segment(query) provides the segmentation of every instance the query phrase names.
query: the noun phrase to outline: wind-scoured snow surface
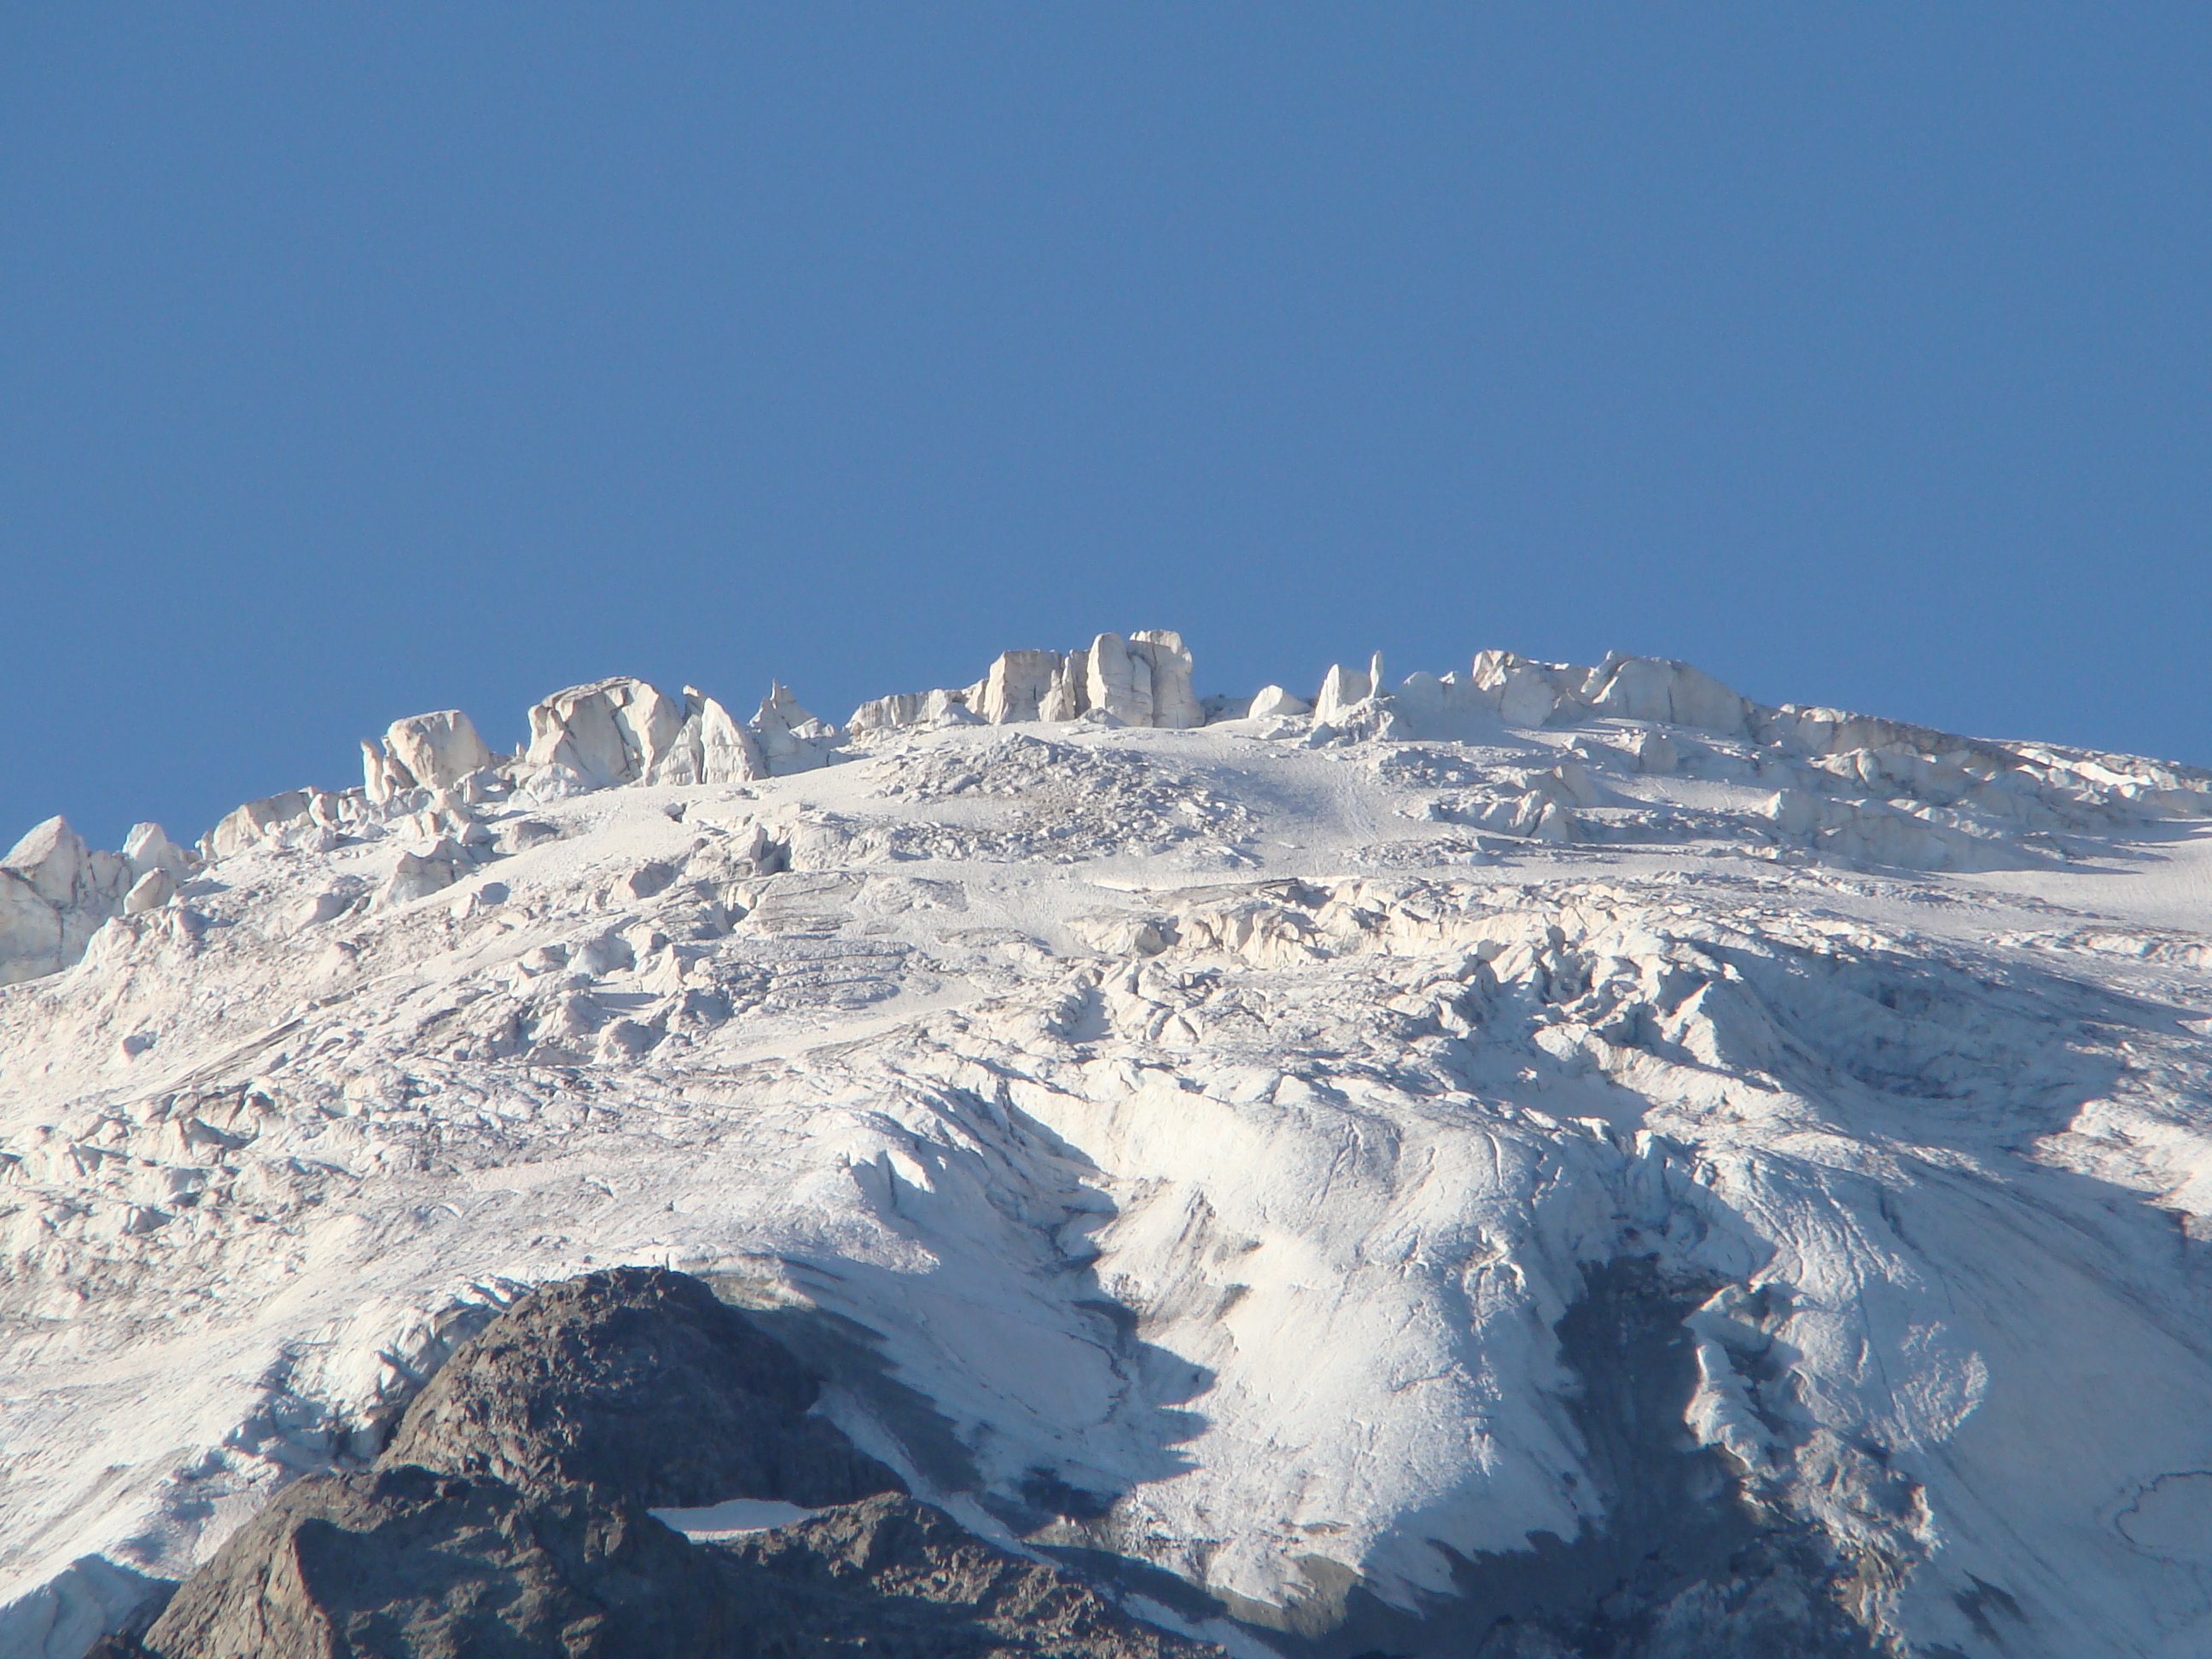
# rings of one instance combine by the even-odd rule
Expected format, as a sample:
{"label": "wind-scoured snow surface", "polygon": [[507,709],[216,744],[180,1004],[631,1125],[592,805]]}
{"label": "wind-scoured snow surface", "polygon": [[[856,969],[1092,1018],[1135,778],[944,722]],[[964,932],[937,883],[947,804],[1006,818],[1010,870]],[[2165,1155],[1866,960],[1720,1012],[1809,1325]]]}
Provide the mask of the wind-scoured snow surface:
{"label": "wind-scoured snow surface", "polygon": [[[1142,1611],[1249,1654],[1356,1652],[1525,1581],[1605,1597],[1604,1539],[1636,1542],[1638,1482],[1710,1468],[1717,1559],[1753,1533],[1800,1566],[1792,1584],[1870,1653],[2191,1656],[2212,1651],[2212,785],[2188,769],[1743,702],[1679,665],[1556,668],[1485,653],[1473,674],[1378,691],[1371,670],[1206,726],[1186,684],[1132,718],[1092,648],[954,693],[889,700],[840,735],[780,695],[748,728],[693,694],[629,758],[592,776],[580,725],[438,788],[372,750],[371,788],[239,816],[149,890],[112,854],[99,890],[49,884],[57,917],[106,915],[75,964],[0,990],[0,1656],[70,1659],[302,1472],[360,1466],[449,1349],[529,1284],[625,1262],[695,1272],[835,1358],[828,1409],[859,1444],[985,1535],[1116,1574]],[[1750,1587],[1717,1565],[1692,1590],[1658,1586],[1648,1651]]]}

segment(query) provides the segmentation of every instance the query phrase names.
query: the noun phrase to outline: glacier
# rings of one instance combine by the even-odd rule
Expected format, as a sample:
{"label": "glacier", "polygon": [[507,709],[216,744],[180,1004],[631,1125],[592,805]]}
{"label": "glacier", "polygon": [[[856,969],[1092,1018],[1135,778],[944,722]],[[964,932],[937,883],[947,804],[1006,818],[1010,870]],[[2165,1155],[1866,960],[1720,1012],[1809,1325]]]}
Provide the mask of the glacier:
{"label": "glacier", "polygon": [[521,751],[498,753],[459,710],[407,717],[362,750],[360,787],[296,788],[241,805],[190,849],[149,823],[107,854],[50,819],[0,861],[0,1659],[76,1659],[306,1474],[363,1468],[445,1358],[532,1285],[619,1263],[678,1268],[796,1335],[831,1376],[820,1412],[977,1537],[1085,1572],[1142,1617],[1248,1659],[1390,1654],[2202,1655],[2212,1634],[2212,773],[2048,743],[1972,738],[1845,710],[1756,704],[1686,664],[1632,656],[1572,666],[1487,650],[1443,676],[1340,665],[1311,693],[1199,699],[1181,636],[1148,629],[1071,651],[1010,651],[969,686],[881,696],[834,726],[777,684],[748,720],[699,691],[605,680],[540,702]]}

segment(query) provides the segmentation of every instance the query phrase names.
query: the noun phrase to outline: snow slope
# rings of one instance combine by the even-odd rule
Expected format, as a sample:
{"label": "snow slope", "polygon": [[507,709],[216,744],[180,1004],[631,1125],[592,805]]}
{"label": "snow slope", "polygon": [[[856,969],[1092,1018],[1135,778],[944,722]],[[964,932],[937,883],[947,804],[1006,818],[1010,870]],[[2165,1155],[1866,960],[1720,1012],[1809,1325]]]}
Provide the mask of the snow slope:
{"label": "snow slope", "polygon": [[[1747,702],[1683,665],[1626,659],[1575,670],[1485,652],[1465,678],[1334,671],[1319,694],[1200,726],[1178,641],[1127,651],[1085,714],[1057,722],[1102,657],[1031,653],[964,691],[883,699],[840,735],[779,694],[743,729],[708,700],[617,696],[602,747],[533,720],[533,750],[430,787],[372,749],[372,787],[232,816],[161,899],[124,915],[118,872],[76,965],[0,989],[0,1656],[74,1659],[159,1577],[179,1577],[289,1478],[362,1460],[449,1348],[528,1283],[619,1261],[677,1266],[791,1322],[832,1365],[836,1420],[978,1532],[1118,1573],[1146,1611],[1247,1653],[1348,1654],[1527,1594],[1604,1595],[1605,1541],[1638,1538],[1638,1481],[1715,1468],[1713,1540],[1749,1515],[1875,1653],[2185,1656],[2212,1651],[2212,780],[2186,768]],[[1667,1589],[1648,1651],[1737,1592],[1717,1567],[1694,1595]],[[1150,663],[1176,725],[1133,723],[1128,663]]]}

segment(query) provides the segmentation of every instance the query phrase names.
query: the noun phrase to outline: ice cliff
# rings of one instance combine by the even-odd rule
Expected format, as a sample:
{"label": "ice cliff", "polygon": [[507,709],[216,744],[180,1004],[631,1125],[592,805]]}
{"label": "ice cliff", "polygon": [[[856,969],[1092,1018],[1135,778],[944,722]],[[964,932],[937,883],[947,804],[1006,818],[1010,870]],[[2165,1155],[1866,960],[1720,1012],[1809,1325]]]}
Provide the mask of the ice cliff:
{"label": "ice cliff", "polygon": [[[149,823],[107,854],[50,819],[0,861],[0,1658],[78,1659],[106,1630],[143,1626],[170,1583],[313,1527],[448,1513],[496,1532],[514,1497],[410,1486],[379,1457],[447,1363],[538,1285],[635,1265],[695,1274],[823,1377],[815,1419],[913,1494],[896,1524],[987,1575],[1049,1568],[1113,1640],[1327,1659],[1362,1654],[2178,1656],[2212,1651],[2212,1274],[2202,1237],[2212,1212],[2212,775],[2174,764],[1745,698],[1686,664],[1632,657],[1576,667],[1488,651],[1441,676],[1340,664],[1317,684],[1201,699],[1183,640],[1158,629],[1002,655],[969,685],[878,697],[833,726],[777,684],[744,720],[702,691],[613,678],[547,696],[503,753],[459,710],[407,716],[362,746],[359,786],[292,788],[241,805],[188,850]],[[795,1511],[780,1561],[894,1523]],[[231,1629],[220,1572],[151,1631]]]}

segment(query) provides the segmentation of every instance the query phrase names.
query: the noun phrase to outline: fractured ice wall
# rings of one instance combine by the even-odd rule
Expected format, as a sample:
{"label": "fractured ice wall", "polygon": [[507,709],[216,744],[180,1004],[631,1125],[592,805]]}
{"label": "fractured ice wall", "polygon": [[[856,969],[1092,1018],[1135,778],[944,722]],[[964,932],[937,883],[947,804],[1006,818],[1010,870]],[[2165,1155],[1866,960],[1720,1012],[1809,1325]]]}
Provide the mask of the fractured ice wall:
{"label": "fractured ice wall", "polygon": [[826,764],[841,733],[803,708],[784,684],[775,682],[749,726],[740,725],[722,704],[687,685],[679,701],[637,678],[616,678],[564,690],[530,710],[532,740],[518,763],[515,775],[535,794],[551,796],[637,783],[679,784],[740,782],[811,769]]}
{"label": "fractured ice wall", "polygon": [[[1830,708],[1756,703],[1686,662],[1613,653],[1594,666],[1542,662],[1500,650],[1476,653],[1467,674],[1414,672],[1390,687],[1379,653],[1363,667],[1333,665],[1310,700],[1273,684],[1244,704],[1194,696],[1191,653],[1174,630],[1104,633],[1076,651],[1007,650],[971,685],[880,697],[860,705],[845,732],[811,714],[779,681],[747,722],[690,685],[674,696],[638,678],[617,677],[557,690],[529,709],[529,743],[514,756],[495,752],[462,710],[438,710],[392,721],[380,742],[362,742],[363,785],[338,792],[305,787],[241,804],[202,839],[197,857],[214,861],[269,842],[324,850],[343,840],[398,836],[408,843],[379,902],[408,902],[454,883],[501,851],[477,807],[641,785],[742,784],[830,765],[848,736],[945,725],[1078,720],[1176,731],[1236,718],[1312,744],[1367,741],[1498,742],[1508,732],[1612,726],[1601,741],[1633,754],[1637,771],[1755,781],[1774,793],[1741,834],[1833,862],[1929,869],[1991,868],[2062,854],[2057,836],[2108,834],[2123,820],[2207,814],[2207,779],[2187,768],[2039,744],[2002,744]],[[177,902],[188,860],[155,825],[140,825],[122,854],[92,851],[58,817],[35,828],[0,863],[0,984],[73,965],[104,921]],[[1436,805],[1450,819],[1498,833],[1557,842],[1636,839],[1613,824],[1569,761],[1486,797]],[[319,908],[335,916],[359,896],[331,895]]]}
{"label": "fractured ice wall", "polygon": [[33,828],[0,860],[0,985],[56,972],[80,960],[94,932],[115,915],[149,908],[167,901],[188,872],[187,854],[152,823],[135,825],[122,854],[90,848],[63,817],[56,816]]}
{"label": "fractured ice wall", "polygon": [[[2064,837],[2106,836],[2146,817],[2212,817],[2212,773],[2135,757],[1984,740],[1831,708],[1756,703],[1686,662],[1611,653],[1595,666],[1540,662],[1498,650],[1475,654],[1468,675],[1415,673],[1387,690],[1379,654],[1364,672],[1338,665],[1328,669],[1304,729],[1309,744],[1382,740],[1497,742],[1505,729],[1526,732],[1617,723],[1603,742],[1634,753],[1638,771],[1663,775],[1698,766],[1697,775],[1772,787],[1753,834],[1832,864],[1954,871],[2015,867],[2067,855]],[[1619,840],[1586,814],[1596,803],[1576,787],[1571,763],[1529,781],[1519,799],[1468,804],[1455,821],[1554,842]],[[1296,721],[1300,702],[1272,686],[1252,702],[1248,719]],[[1668,731],[1711,739],[1681,747]]]}
{"label": "fractured ice wall", "polygon": [[1475,654],[1468,677],[1415,672],[1392,691],[1387,685],[1379,653],[1362,669],[1333,664],[1310,703],[1272,685],[1253,700],[1246,718],[1293,717],[1310,712],[1315,725],[1362,736],[1435,740],[1462,739],[1488,735],[1496,723],[1524,730],[1606,717],[1684,726],[1727,737],[1744,737],[1753,704],[1688,663],[1612,653],[1596,666],[1541,663],[1507,652],[1486,650]]}
{"label": "fractured ice wall", "polygon": [[981,679],[967,687],[884,696],[861,704],[848,724],[855,732],[973,720],[992,724],[1074,720],[1091,714],[1127,726],[1184,730],[1205,724],[1203,712],[1192,688],[1192,659],[1178,632],[1148,629],[1125,636],[1109,632],[1097,635],[1091,646],[1064,653],[1039,648],[1001,653]]}

